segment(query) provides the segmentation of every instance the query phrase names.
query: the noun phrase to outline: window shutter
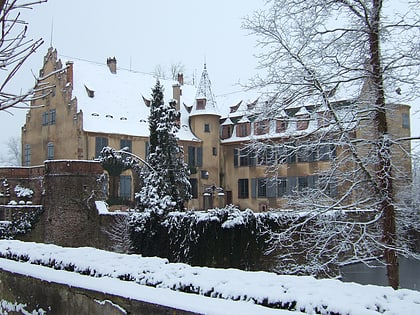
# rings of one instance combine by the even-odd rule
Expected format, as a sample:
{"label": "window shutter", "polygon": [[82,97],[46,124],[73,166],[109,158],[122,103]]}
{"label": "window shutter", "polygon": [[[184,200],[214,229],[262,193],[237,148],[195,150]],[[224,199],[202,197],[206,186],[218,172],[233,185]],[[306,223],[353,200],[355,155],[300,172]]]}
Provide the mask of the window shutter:
{"label": "window shutter", "polygon": [[238,167],[238,162],[239,150],[236,148],[234,148],[234,167]]}
{"label": "window shutter", "polygon": [[313,189],[317,188],[317,184],[316,186],[317,180],[317,176],[315,175],[313,176],[308,176],[308,188]]}
{"label": "window shutter", "polygon": [[268,180],[266,183],[267,186],[266,187],[267,197],[269,198],[273,198],[277,197],[277,187],[276,182],[272,180]]}
{"label": "window shutter", "polygon": [[188,165],[191,166],[195,166],[195,151],[193,146],[188,146]]}
{"label": "window shutter", "polygon": [[331,179],[330,186],[330,196],[333,197],[337,197],[338,193],[337,187],[337,183],[335,179]]}
{"label": "window shutter", "polygon": [[296,189],[297,183],[297,177],[292,176],[287,178],[287,195],[292,195]]}
{"label": "window shutter", "polygon": [[257,192],[258,186],[257,188],[258,182],[259,181],[255,178],[252,178],[251,181],[251,196],[252,198],[256,198],[257,196]]}
{"label": "window shutter", "polygon": [[202,166],[203,158],[203,152],[202,147],[197,147],[197,166],[200,167]]}

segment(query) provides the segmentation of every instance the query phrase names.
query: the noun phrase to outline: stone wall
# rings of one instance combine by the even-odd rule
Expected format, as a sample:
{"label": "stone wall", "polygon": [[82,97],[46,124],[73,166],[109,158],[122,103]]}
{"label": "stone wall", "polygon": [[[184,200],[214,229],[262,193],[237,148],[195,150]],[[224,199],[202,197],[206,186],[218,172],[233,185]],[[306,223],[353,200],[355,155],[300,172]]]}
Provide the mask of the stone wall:
{"label": "stone wall", "polygon": [[[113,245],[106,232],[113,224],[115,216],[99,214],[96,208],[95,200],[105,200],[103,169],[99,162],[83,160],[46,160],[44,165],[35,167],[0,167],[0,181],[7,179],[11,196],[12,197],[2,200],[5,204],[12,200],[18,201],[14,196],[14,187],[18,185],[32,189],[34,193],[31,201],[33,205],[42,205],[44,210],[40,218],[30,232],[25,235],[18,236],[20,240],[50,243],[69,247],[90,246],[102,249],[111,249]],[[12,213],[23,209],[23,205],[12,206],[2,205],[0,209],[0,220],[9,220]]]}
{"label": "stone wall", "polygon": [[48,161],[45,163],[44,186],[45,193],[43,203],[45,209],[42,219],[44,222],[44,242],[70,247],[89,246],[96,247],[97,231],[99,228],[99,216],[94,201],[103,198],[101,177],[103,170],[100,163],[92,161]]}
{"label": "stone wall", "polygon": [[1,294],[0,299],[13,303],[26,304],[26,310],[28,311],[43,309],[47,314],[62,315],[84,314],[95,315],[111,315],[134,314],[142,315],[157,314],[186,315],[196,314],[191,312],[131,299],[123,297],[85,289],[58,283],[45,281],[32,277],[10,272],[6,270],[1,270],[0,275],[0,290]]}
{"label": "stone wall", "polygon": [[34,204],[42,204],[43,186],[44,164],[40,166],[30,167],[0,167],[0,184],[6,179],[8,183],[10,192],[10,198],[4,198],[2,201],[3,204],[7,204],[11,200],[19,201],[14,192],[15,186],[19,185],[26,188],[30,188],[34,192],[31,201]]}

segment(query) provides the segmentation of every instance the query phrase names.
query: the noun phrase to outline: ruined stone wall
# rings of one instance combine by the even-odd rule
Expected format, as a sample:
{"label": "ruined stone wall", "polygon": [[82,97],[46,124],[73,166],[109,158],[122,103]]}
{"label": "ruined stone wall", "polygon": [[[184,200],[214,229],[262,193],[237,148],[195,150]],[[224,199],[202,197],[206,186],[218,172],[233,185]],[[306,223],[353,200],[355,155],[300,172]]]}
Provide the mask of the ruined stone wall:
{"label": "ruined stone wall", "polygon": [[33,191],[33,195],[30,201],[34,204],[41,204],[42,202],[43,185],[44,165],[32,167],[0,167],[0,184],[2,184],[3,180],[7,180],[9,186],[10,194],[10,198],[4,198],[1,203],[6,204],[11,200],[19,202],[19,198],[15,195],[14,188],[18,185],[27,188],[31,189]]}
{"label": "ruined stone wall", "polygon": [[[90,160],[47,160],[43,165],[35,167],[0,167],[0,184],[3,179],[7,179],[11,198],[0,198],[3,204],[8,203],[11,199],[18,201],[14,196],[14,187],[18,185],[32,189],[34,193],[31,201],[33,205],[42,205],[44,210],[40,218],[27,234],[18,236],[20,240],[50,243],[70,247],[89,246],[109,250],[113,248],[113,244],[107,232],[114,223],[115,215],[101,215],[96,208],[95,201],[100,200],[105,200],[103,169],[99,162]],[[11,220],[12,213],[23,210],[24,206],[0,206],[0,220]]]}
{"label": "ruined stone wall", "polygon": [[89,161],[70,160],[68,161],[46,161],[45,166],[44,184],[45,194],[43,203],[45,210],[43,216],[45,230],[44,243],[52,243],[63,246],[75,247],[82,246],[91,246],[96,247],[96,243],[99,226],[99,216],[96,209],[95,200],[102,200],[102,186],[101,177],[103,170],[99,162]]}

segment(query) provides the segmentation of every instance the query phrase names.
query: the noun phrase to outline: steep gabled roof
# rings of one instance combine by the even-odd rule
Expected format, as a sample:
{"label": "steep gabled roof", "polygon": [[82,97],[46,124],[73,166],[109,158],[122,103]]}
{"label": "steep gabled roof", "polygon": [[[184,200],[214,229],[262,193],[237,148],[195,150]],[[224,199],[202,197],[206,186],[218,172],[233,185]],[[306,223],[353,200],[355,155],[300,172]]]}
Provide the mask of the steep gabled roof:
{"label": "steep gabled roof", "polygon": [[[105,63],[101,64],[79,60],[74,60],[73,65],[73,71],[74,75],[72,96],[77,98],[78,110],[83,112],[83,131],[138,136],[149,136],[149,129],[148,118],[150,110],[147,104],[151,97],[152,89],[157,81],[153,75],[121,69],[113,74]],[[189,127],[188,120],[188,112],[181,104],[181,127],[178,135],[180,140],[193,140],[194,136]],[[181,103],[192,104],[196,90],[194,86],[182,85]],[[173,99],[173,86],[176,82],[169,80],[161,80],[164,90],[165,103]]]}

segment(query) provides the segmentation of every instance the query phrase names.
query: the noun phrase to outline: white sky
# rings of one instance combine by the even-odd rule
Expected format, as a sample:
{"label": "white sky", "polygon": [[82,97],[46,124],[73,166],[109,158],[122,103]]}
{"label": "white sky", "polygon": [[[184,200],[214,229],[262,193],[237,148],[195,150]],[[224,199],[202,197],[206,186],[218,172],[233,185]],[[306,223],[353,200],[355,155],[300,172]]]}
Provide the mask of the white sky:
{"label": "white sky", "polygon": [[[37,75],[49,46],[55,47],[63,60],[78,58],[105,63],[107,57],[117,57],[117,67],[152,73],[157,65],[163,66],[168,72],[171,64],[181,62],[185,67],[185,77],[187,81],[195,77],[199,80],[204,62],[206,62],[214,94],[219,95],[240,89],[234,84],[247,81],[255,71],[257,60],[252,56],[255,52],[255,43],[245,30],[241,29],[242,18],[260,7],[265,0],[242,1],[238,0],[222,1],[184,0],[172,1],[160,0],[148,1],[126,0],[122,2],[107,0],[50,0],[45,4],[34,6],[34,10],[24,10],[22,18],[29,23],[29,36],[33,38],[44,38],[45,44],[30,58],[14,80],[13,90],[17,92],[27,90],[32,87],[34,81],[31,71]],[[25,120],[25,110],[12,110],[13,116],[5,112],[0,112],[0,118],[2,122],[2,131],[0,135],[0,156],[4,155],[4,144],[11,136],[20,136],[20,130]]]}

